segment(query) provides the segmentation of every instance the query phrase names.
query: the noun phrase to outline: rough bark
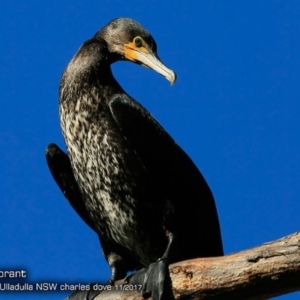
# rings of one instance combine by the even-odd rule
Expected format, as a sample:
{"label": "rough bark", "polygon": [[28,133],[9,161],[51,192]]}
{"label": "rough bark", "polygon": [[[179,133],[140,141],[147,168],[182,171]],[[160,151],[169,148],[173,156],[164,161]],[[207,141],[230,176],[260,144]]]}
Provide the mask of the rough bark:
{"label": "rough bark", "polygon": [[[176,299],[200,299],[205,300],[212,299],[216,300],[225,299],[229,299],[258,300],[267,299],[294,291],[300,290],[300,232],[299,232],[272,242],[267,243],[255,248],[228,255],[223,257],[207,258],[201,258],[175,263],[170,266],[170,270],[173,286],[173,291]],[[120,291],[120,285],[124,282],[120,281],[118,283],[119,290],[108,291],[104,291],[96,297],[96,300],[121,300],[126,299],[134,300],[143,299],[137,291]],[[135,289],[131,286],[123,287],[129,289]]]}

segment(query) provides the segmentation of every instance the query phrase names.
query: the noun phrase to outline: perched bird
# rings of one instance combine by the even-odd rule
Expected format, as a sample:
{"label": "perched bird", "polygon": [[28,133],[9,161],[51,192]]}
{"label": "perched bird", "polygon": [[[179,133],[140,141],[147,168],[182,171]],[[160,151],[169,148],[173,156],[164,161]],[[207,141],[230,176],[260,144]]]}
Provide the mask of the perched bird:
{"label": "perched bird", "polygon": [[199,257],[216,256],[223,256],[223,250],[218,217],[213,196],[205,180],[193,162],[145,108],[126,93],[114,78],[111,69],[111,64],[119,60],[128,60],[150,68],[166,77],[172,84],[176,80],[175,73],[164,65],[158,58],[156,43],[150,33],[134,20],[127,18],[117,18],[101,29],[81,46],[64,71],[60,84],[60,97],[59,106],[61,127],[67,148],[67,155],[54,144],[49,145],[46,152],[48,164],[54,178],[73,207],[85,222],[98,234],[105,257],[111,269],[110,283],[125,276],[129,270],[137,270],[153,263],[150,268],[129,278],[129,282],[147,279],[142,291],[144,296],[152,295],[153,299],[166,299],[166,284],[157,277],[168,278],[168,263]]}

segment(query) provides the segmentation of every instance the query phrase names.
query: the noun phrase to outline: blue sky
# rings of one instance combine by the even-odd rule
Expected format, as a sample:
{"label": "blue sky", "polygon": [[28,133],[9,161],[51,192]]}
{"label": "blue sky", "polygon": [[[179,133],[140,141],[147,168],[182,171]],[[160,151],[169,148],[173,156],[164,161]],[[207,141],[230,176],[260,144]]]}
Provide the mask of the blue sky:
{"label": "blue sky", "polygon": [[[166,65],[176,71],[179,78],[173,87],[161,76],[152,71],[130,63],[120,62],[113,66],[114,75],[127,92],[145,106],[193,159],[207,180],[215,196],[220,219],[225,252],[230,253],[259,245],[299,230],[300,132],[300,87],[300,2],[296,1],[147,1],[21,1],[1,4],[0,17],[1,32],[0,65],[1,108],[0,113],[0,193],[1,199],[0,222],[0,269],[26,269],[29,282],[77,282],[106,281],[109,276],[109,269],[101,254],[97,237],[80,219],[65,200],[48,171],[44,156],[46,145],[53,141],[64,147],[58,117],[58,84],[65,66],[82,43],[113,18],[122,16],[134,18],[152,33],[157,42],[159,55]],[[0,296],[6,299],[62,299],[69,294],[59,293],[27,294],[7,293]],[[299,292],[281,297],[280,299],[299,299]]]}

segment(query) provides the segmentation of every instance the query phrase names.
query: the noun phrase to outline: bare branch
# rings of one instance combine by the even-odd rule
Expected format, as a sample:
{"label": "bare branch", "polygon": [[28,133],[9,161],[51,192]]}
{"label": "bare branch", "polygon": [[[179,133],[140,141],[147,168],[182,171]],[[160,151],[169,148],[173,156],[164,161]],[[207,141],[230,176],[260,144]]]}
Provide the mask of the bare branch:
{"label": "bare branch", "polygon": [[[226,299],[261,300],[300,290],[300,233],[295,233],[291,235],[255,248],[236,253],[222,257],[212,258],[202,258],[185,261],[170,265],[170,272],[172,280],[174,294],[176,299],[198,299],[207,300],[212,299],[217,300]],[[104,291],[96,297],[96,300],[109,300],[122,299],[138,300],[143,299],[137,291],[120,291],[120,285],[119,290],[109,291]],[[124,283],[119,280],[118,285]],[[128,286],[129,290],[134,287]]]}

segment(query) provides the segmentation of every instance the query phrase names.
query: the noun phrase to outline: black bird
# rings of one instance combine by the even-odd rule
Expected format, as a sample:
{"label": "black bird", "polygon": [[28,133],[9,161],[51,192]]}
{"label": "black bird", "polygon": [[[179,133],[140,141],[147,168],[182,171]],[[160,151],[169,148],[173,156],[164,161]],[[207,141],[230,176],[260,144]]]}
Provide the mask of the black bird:
{"label": "black bird", "polygon": [[[223,255],[222,243],[218,218],[213,196],[203,176],[188,156],[143,106],[130,97],[121,87],[112,75],[111,64],[119,60],[128,60],[150,68],[165,76],[172,84],[176,80],[175,73],[166,67],[158,58],[156,43],[150,33],[134,20],[127,18],[119,18],[112,21],[83,44],[67,66],[61,79],[59,108],[61,126],[67,147],[68,156],[54,144],[48,146],[46,155],[49,167],[54,178],[73,207],[85,222],[98,234],[105,257],[111,269],[110,282],[123,278],[129,270],[136,270],[158,261],[149,268],[129,278],[129,282],[144,281],[144,277],[148,279],[142,288],[144,296],[152,295],[153,299],[165,299],[168,292],[164,280],[168,281],[167,267],[169,263],[197,257],[218,256]],[[163,282],[159,282],[159,274],[163,274]]]}

